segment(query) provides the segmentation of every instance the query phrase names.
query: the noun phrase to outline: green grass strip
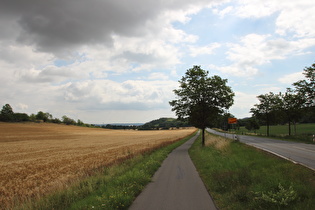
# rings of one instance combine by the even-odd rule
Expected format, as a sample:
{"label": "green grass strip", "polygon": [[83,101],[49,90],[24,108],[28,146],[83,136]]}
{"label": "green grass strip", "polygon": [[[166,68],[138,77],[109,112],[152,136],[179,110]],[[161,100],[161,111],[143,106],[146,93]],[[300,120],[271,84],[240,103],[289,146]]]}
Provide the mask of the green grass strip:
{"label": "green grass strip", "polygon": [[[293,124],[291,127],[291,134],[289,137],[288,132],[288,125],[274,125],[270,126],[270,133],[269,138],[273,138],[285,140],[290,141],[305,143],[314,144],[313,137],[314,134],[315,136],[315,123],[309,123],[307,124],[297,124],[296,127],[296,134]],[[238,133],[236,134],[251,135],[255,135],[262,136],[266,137],[267,130],[267,126],[261,126],[259,130],[253,131],[249,131],[244,127],[240,127],[240,128],[236,130],[232,130],[232,131]]]}
{"label": "green grass strip", "polygon": [[[230,141],[226,147],[217,149],[213,146],[201,147],[201,139],[199,138],[193,145],[189,152],[192,159],[201,177],[219,209],[315,209],[315,180],[314,171],[274,156],[270,154],[238,142],[234,142]],[[209,134],[208,138],[218,138],[216,135]]]}
{"label": "green grass strip", "polygon": [[193,136],[195,133],[183,139],[165,147],[158,149],[150,153],[139,155],[118,165],[112,166],[104,169],[104,172],[98,174],[87,178],[79,183],[72,186],[66,190],[61,191],[45,197],[38,201],[22,206],[22,209],[70,209],[128,209],[128,208],[136,197],[151,180],[151,178],[171,151],[182,144]]}

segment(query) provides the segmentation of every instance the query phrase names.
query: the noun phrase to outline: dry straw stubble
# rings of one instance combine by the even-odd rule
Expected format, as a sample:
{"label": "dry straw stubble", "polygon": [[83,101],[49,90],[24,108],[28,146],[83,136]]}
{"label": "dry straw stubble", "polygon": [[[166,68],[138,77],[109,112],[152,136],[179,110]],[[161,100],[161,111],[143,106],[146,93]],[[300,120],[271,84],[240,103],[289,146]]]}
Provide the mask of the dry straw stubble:
{"label": "dry straw stubble", "polygon": [[40,197],[57,189],[63,188],[75,181],[92,173],[97,169],[114,163],[120,160],[175,141],[192,133],[195,129],[172,130],[156,131],[139,131],[129,130],[121,131],[96,128],[86,128],[53,124],[18,123],[14,124],[8,123],[0,123],[0,207],[9,208],[19,202],[23,202],[33,198]]}

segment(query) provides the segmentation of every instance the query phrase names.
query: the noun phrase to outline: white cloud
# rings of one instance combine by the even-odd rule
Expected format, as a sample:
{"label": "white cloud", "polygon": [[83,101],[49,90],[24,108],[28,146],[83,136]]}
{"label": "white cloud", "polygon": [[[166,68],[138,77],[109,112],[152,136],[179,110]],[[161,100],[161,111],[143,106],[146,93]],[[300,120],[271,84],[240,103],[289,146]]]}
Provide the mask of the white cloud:
{"label": "white cloud", "polygon": [[[58,115],[80,113],[84,115],[82,110],[121,110],[146,110],[169,109],[168,102],[173,96],[172,90],[176,87],[176,82],[168,80],[169,74],[176,75],[176,70],[175,66],[180,63],[181,53],[179,49],[181,43],[190,44],[197,41],[198,36],[189,34],[182,30],[174,28],[173,22],[187,23],[190,19],[189,15],[194,14],[213,3],[206,0],[188,1],[149,1],[137,0],[132,2],[128,1],[102,1],[92,0],[88,2],[81,0],[53,1],[47,0],[44,5],[35,0],[26,2],[22,1],[5,2],[0,7],[0,67],[1,71],[0,84],[0,94],[1,100],[29,113],[41,110],[51,112]],[[127,73],[141,71],[151,72],[147,79],[152,81],[126,80],[123,76]],[[126,82],[115,82],[110,78],[114,75],[122,77],[118,80]],[[61,66],[55,63],[60,60],[70,61]],[[154,73],[153,69],[160,69]]]}
{"label": "white cloud", "polygon": [[246,92],[236,91],[235,94],[234,104],[231,108],[231,113],[235,115],[238,118],[250,117],[252,115],[249,113],[250,109],[254,106],[254,104],[258,103],[257,95],[245,93]]}
{"label": "white cloud", "polygon": [[278,93],[284,90],[282,89],[284,88],[282,88],[278,86],[274,86],[271,84],[267,85],[266,86],[261,88],[257,90],[257,93],[259,93],[258,95],[263,94],[270,93],[268,92]]}
{"label": "white cloud", "polygon": [[315,9],[315,5],[313,1],[307,0],[303,0],[292,3],[292,1],[281,2],[282,9],[280,14],[277,19],[276,24],[277,28],[276,32],[281,35],[285,35],[288,33],[292,32],[298,37],[315,37],[315,29],[313,26],[315,19],[315,15],[314,11]]}
{"label": "white cloud", "polygon": [[211,67],[220,71],[224,73],[228,73],[237,76],[244,76],[249,77],[253,76],[258,73],[258,66],[265,64],[270,63],[274,60],[281,60],[285,59],[290,56],[302,55],[308,53],[305,49],[315,45],[315,39],[312,38],[302,39],[295,41],[286,40],[282,38],[275,39],[270,35],[249,34],[241,38],[239,43],[228,43],[229,49],[227,52],[227,58],[233,63],[230,65],[221,67],[212,65]]}
{"label": "white cloud", "polygon": [[150,80],[168,80],[169,78],[166,74],[159,72],[153,72],[155,73],[151,73],[148,78]]}
{"label": "white cloud", "polygon": [[235,94],[235,106],[239,108],[247,108],[249,111],[248,106],[254,105],[253,104],[257,103],[257,95],[253,94],[243,93],[245,92],[236,91]]}
{"label": "white cloud", "polygon": [[29,68],[47,65],[47,64],[51,64],[53,60],[55,57],[52,55],[48,53],[43,53],[35,51],[32,46],[21,45],[14,43],[16,42],[5,40],[1,41],[1,36],[0,39],[0,63],[1,61],[9,65],[11,65],[11,68]]}
{"label": "white cloud", "polygon": [[257,74],[258,73],[258,69],[253,67],[250,65],[238,63],[237,63],[227,66],[220,67],[215,65],[209,65],[209,68],[220,71],[221,72],[225,74],[240,77],[251,77]]}
{"label": "white cloud", "polygon": [[276,32],[281,35],[285,35],[289,33],[294,33],[298,37],[314,37],[315,33],[315,28],[312,26],[315,21],[315,5],[313,1],[309,0],[301,0],[297,1],[285,0],[278,1],[270,0],[239,0],[238,4],[235,8],[234,14],[240,17],[247,18],[260,18],[268,16],[278,12],[279,14],[276,20]]}
{"label": "white cloud", "polygon": [[271,15],[272,14],[278,10],[278,6],[276,2],[274,1],[267,0],[263,1],[259,0],[239,0],[238,3],[240,4],[235,7],[235,13],[236,15],[241,17],[246,18],[250,17],[259,18]]}
{"label": "white cloud", "polygon": [[[19,103],[16,105],[16,108],[19,110],[27,110],[28,109],[28,105],[27,104]],[[15,109],[14,112],[16,112]]]}
{"label": "white cloud", "polygon": [[102,109],[123,110],[159,109],[168,106],[168,102],[172,97],[172,90],[175,89],[177,83],[172,81],[157,80],[153,81],[130,80],[120,83],[108,80],[98,80],[94,81],[74,82],[64,85],[64,99],[71,103],[75,102],[75,103],[79,102],[81,109],[89,109],[90,107]]}
{"label": "white cloud", "polygon": [[220,16],[222,18],[227,14],[232,12],[234,8],[233,6],[229,6],[225,8],[221,10],[220,10],[216,8],[215,8],[212,10],[214,14],[216,14]]}
{"label": "white cloud", "polygon": [[[129,116],[144,118],[154,112],[158,118],[164,113],[171,114],[168,101],[174,97],[172,90],[177,87],[177,83],[169,78],[179,78],[182,74],[181,67],[201,60],[200,55],[206,55],[209,60],[220,57],[222,66],[205,64],[219,71],[232,76],[252,77],[258,74],[262,65],[271,63],[275,60],[282,60],[296,56],[303,56],[313,52],[311,48],[315,46],[314,29],[314,4],[308,0],[295,1],[253,0],[232,1],[212,0],[180,1],[148,0],[122,1],[74,0],[59,1],[47,0],[44,5],[37,0],[24,1],[15,0],[4,2],[0,8],[0,84],[0,99],[5,103],[9,103],[18,110],[29,113],[36,112],[40,110],[49,112],[60,117],[65,114],[82,119],[88,119],[93,124],[101,114],[111,119],[119,115],[116,119],[125,120]],[[206,12],[211,10],[222,18],[236,18],[235,24],[240,18],[262,18],[273,14],[275,27],[274,33],[258,34],[253,29],[251,34],[245,34],[241,37],[235,36],[224,43],[219,39],[214,43],[211,36],[202,41],[204,34],[199,34],[192,24],[198,23],[200,11]],[[239,109],[245,111],[246,103],[250,103],[250,99],[240,92],[237,96],[236,105]],[[220,35],[210,27],[211,19],[204,26],[202,31],[220,38]],[[277,81],[284,83],[290,81],[293,76],[287,75]],[[263,93],[268,92],[268,86],[258,89]],[[220,49],[227,48],[225,55],[218,54]],[[276,92],[277,86],[274,81],[271,89]],[[233,34],[228,25],[225,32]],[[191,56],[184,61],[185,53]]]}
{"label": "white cloud", "polygon": [[58,83],[62,82],[66,80],[76,79],[80,78],[80,76],[77,72],[70,68],[61,67],[57,67],[52,65],[50,66],[45,67],[42,69],[31,69],[23,71],[16,71],[20,78],[20,81],[24,82],[33,83]]}
{"label": "white cloud", "polygon": [[179,59],[180,53],[176,47],[166,42],[158,37],[152,38],[154,37],[134,38],[120,37],[116,36],[114,40],[115,40],[115,44],[113,50],[114,55],[112,56],[112,60],[116,60],[120,62],[132,64],[137,64],[133,70],[137,71],[144,70],[150,70],[153,66],[156,68],[168,68],[173,66],[179,63]]}
{"label": "white cloud", "polygon": [[305,75],[304,77],[303,72],[298,72],[294,73],[285,75],[277,80],[281,83],[290,85],[294,83],[295,82],[296,82],[305,78]]}

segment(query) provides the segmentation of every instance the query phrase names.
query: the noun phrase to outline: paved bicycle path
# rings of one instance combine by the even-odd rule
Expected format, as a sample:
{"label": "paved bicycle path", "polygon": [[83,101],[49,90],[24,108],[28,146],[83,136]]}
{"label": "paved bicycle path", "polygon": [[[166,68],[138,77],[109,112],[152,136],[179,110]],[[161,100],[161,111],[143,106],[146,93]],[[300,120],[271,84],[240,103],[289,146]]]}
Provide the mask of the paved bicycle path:
{"label": "paved bicycle path", "polygon": [[197,134],[185,143],[174,150],[164,161],[153,177],[152,182],[148,184],[144,190],[136,199],[131,206],[129,210],[191,210],[195,209],[202,210],[214,210],[216,208],[197,171],[188,154],[188,150],[199,135],[199,131]]}

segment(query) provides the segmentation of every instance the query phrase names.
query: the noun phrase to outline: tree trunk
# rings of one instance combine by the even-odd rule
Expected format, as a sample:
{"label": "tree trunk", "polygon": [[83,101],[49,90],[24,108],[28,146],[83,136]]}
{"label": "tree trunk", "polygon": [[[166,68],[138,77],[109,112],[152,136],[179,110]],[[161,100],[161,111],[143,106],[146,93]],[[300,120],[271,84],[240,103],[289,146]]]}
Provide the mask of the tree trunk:
{"label": "tree trunk", "polygon": [[204,148],[205,144],[205,128],[202,128],[202,145]]}
{"label": "tree trunk", "polygon": [[267,112],[267,136],[269,136],[269,116]]}

